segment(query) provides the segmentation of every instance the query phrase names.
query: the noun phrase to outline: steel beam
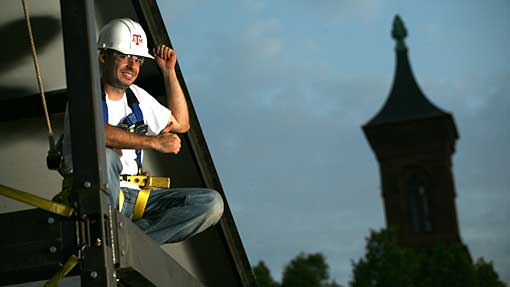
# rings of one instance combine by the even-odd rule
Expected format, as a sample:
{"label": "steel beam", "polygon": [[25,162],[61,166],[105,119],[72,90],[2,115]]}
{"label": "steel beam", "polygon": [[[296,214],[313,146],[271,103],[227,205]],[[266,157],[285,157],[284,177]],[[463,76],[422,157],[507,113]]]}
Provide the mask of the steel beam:
{"label": "steel beam", "polygon": [[120,265],[117,272],[118,277],[122,286],[137,287],[151,286],[164,287],[170,287],[174,286],[179,287],[183,286],[190,287],[204,287],[199,281],[182,267],[162,249],[159,244],[147,235],[125,216],[122,215],[118,217],[118,232],[120,255],[119,253]]}
{"label": "steel beam", "polygon": [[97,57],[94,8],[92,0],[60,0],[66,69],[67,89],[69,93],[68,104],[71,130],[73,165],[73,201],[80,214],[82,214],[88,230],[82,250],[81,281],[81,286],[116,286],[114,263],[115,251],[111,244],[116,240],[110,237],[114,233],[112,221],[111,208],[108,204],[106,182],[104,129],[100,93],[100,84],[99,67]]}

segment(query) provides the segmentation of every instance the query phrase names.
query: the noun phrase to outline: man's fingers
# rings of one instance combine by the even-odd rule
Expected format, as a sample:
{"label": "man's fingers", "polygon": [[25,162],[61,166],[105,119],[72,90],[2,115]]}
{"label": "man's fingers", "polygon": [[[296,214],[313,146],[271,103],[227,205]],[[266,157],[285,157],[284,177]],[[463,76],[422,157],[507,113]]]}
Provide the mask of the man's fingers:
{"label": "man's fingers", "polygon": [[176,136],[176,140],[173,142],[172,147],[172,153],[177,154],[180,150],[181,146],[181,142],[179,137],[175,135]]}
{"label": "man's fingers", "polygon": [[158,137],[160,145],[158,149],[160,152],[177,154],[180,150],[181,146],[181,141],[178,135],[171,133],[161,133]]}
{"label": "man's fingers", "polygon": [[162,44],[153,49],[154,54],[158,57],[163,59],[166,60],[172,57],[173,54],[175,54],[175,51],[169,47],[166,46]]}
{"label": "man's fingers", "polygon": [[156,57],[160,57],[161,59],[161,45],[160,45],[155,48],[153,48],[153,52]]}
{"label": "man's fingers", "polygon": [[164,133],[160,135],[162,136],[161,137],[164,141],[169,143],[176,142],[180,143],[181,140],[180,140],[179,136],[173,133]]}
{"label": "man's fingers", "polygon": [[179,137],[180,136],[178,136],[175,134],[169,134],[172,136],[170,141],[178,143],[180,146],[181,141]]}
{"label": "man's fingers", "polygon": [[180,143],[179,144],[175,146],[173,153],[176,154],[178,154],[180,151],[181,146]]}
{"label": "man's fingers", "polygon": [[171,131],[173,127],[173,122],[169,122],[171,123],[167,125],[168,126],[164,128],[161,132],[162,133],[167,133],[171,132]]}
{"label": "man's fingers", "polygon": [[157,57],[161,57],[162,55],[161,51],[162,49],[162,45],[157,46],[154,50],[154,52]]}

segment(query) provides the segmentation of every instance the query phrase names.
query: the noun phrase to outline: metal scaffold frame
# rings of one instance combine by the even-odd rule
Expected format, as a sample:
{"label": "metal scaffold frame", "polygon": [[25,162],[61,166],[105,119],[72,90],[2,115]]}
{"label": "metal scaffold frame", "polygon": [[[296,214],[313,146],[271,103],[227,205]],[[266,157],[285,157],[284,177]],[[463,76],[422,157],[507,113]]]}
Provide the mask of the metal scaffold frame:
{"label": "metal scaffold frame", "polygon": [[79,258],[78,268],[70,272],[75,275],[80,274],[82,287],[140,286],[203,286],[200,282],[183,268],[132,222],[109,205],[106,182],[104,130],[102,111],[100,100],[100,82],[95,41],[95,24],[94,5],[92,0],[60,0],[66,69],[68,104],[70,119],[73,156],[73,196],[71,200],[74,210],[73,215],[63,216],[39,209],[34,209],[8,213],[0,215],[0,225],[7,226],[1,239],[0,250],[2,257],[0,261],[0,286],[40,280],[47,280],[56,273],[61,275],[64,262],[69,258]]}

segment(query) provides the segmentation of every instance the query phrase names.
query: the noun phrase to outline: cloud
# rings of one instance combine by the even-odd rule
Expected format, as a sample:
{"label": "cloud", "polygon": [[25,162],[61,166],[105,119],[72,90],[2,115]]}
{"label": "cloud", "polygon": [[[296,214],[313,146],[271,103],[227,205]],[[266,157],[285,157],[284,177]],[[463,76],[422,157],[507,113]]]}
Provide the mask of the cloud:
{"label": "cloud", "polygon": [[345,22],[347,19],[352,20],[353,18],[365,22],[372,21],[381,11],[381,5],[380,1],[368,0],[358,0],[354,1],[342,0],[338,0],[302,1],[296,1],[285,1],[289,10],[299,12],[306,11],[305,15],[310,15],[313,17],[320,17],[321,21],[330,22],[339,22],[337,21]]}

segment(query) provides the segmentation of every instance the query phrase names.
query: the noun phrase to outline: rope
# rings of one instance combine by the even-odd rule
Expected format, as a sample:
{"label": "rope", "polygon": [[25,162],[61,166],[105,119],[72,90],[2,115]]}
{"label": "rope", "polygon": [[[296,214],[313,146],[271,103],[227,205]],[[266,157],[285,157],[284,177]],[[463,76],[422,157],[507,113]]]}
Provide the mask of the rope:
{"label": "rope", "polygon": [[46,102],[45,94],[40,71],[39,64],[36,52],[35,44],[32,31],[29,14],[28,13],[28,5],[26,0],[22,0],[24,14],[26,20],[29,37],[30,43],[36,75],[37,80],[42,100],[43,107],[45,115],[46,122],[50,139],[50,143],[53,136],[53,132],[47,107]]}

